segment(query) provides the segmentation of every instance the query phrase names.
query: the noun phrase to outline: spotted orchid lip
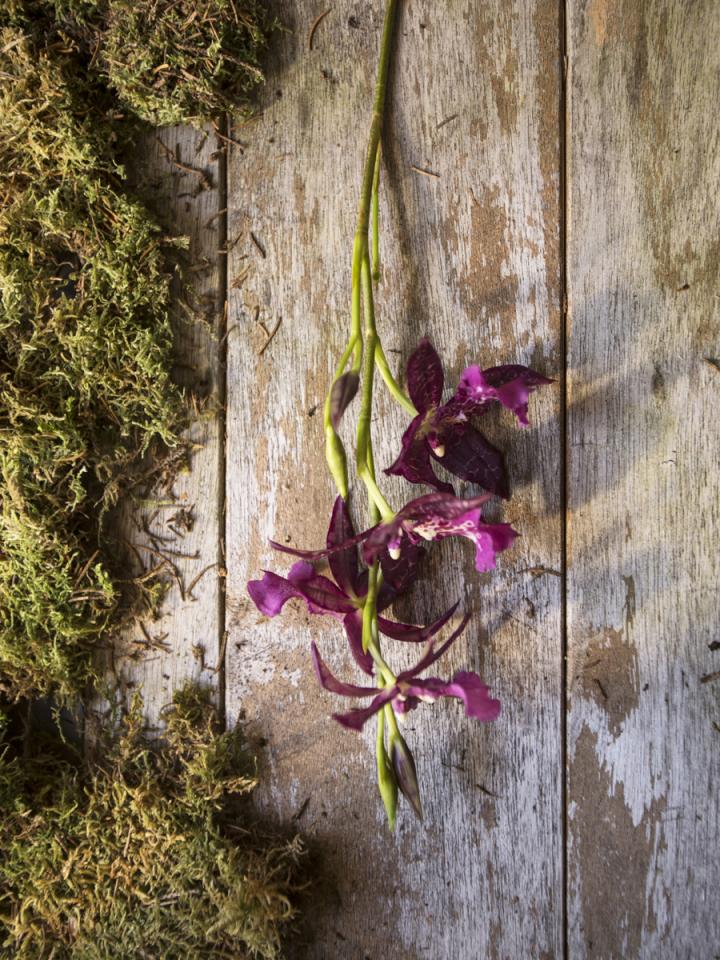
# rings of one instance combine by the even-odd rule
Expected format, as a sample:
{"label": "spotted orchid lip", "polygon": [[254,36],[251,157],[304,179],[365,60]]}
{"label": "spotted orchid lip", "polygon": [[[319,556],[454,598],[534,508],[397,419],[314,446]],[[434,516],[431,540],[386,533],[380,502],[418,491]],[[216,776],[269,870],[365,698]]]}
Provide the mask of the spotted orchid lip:
{"label": "spotted orchid lip", "polygon": [[388,550],[391,556],[407,542],[414,543],[444,539],[453,536],[462,536],[474,543],[476,550],[476,567],[479,571],[484,572],[495,568],[497,554],[510,547],[518,534],[508,523],[492,524],[486,523],[482,517],[482,507],[490,498],[489,493],[470,499],[462,499],[446,493],[436,493],[426,495],[409,502],[389,521],[379,524],[369,532],[363,543],[362,552],[366,563],[371,564],[383,550]]}

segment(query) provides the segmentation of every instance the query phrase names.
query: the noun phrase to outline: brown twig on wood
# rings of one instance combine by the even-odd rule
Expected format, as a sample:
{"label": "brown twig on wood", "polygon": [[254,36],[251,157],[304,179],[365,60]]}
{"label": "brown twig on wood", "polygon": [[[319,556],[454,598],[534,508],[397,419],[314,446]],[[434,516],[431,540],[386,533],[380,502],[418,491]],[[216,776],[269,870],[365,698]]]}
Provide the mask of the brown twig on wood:
{"label": "brown twig on wood", "polygon": [[328,15],[331,11],[332,8],[328,8],[315,19],[310,29],[308,37],[308,49],[313,50],[313,43],[316,31],[321,23]]}
{"label": "brown twig on wood", "polygon": [[164,143],[160,137],[155,137],[158,143],[164,151],[170,163],[174,166],[182,171],[198,177],[201,189],[212,189],[212,184],[205,172],[199,169],[183,163],[177,159],[172,150]]}
{"label": "brown twig on wood", "polygon": [[419,167],[415,165],[411,165],[411,170],[426,177],[434,179],[440,179],[440,174],[430,170]]}
{"label": "brown twig on wood", "polygon": [[267,339],[265,343],[258,353],[258,356],[262,356],[265,352],[269,346],[278,331],[280,326],[282,322],[282,317],[280,317],[272,331],[267,334]]}

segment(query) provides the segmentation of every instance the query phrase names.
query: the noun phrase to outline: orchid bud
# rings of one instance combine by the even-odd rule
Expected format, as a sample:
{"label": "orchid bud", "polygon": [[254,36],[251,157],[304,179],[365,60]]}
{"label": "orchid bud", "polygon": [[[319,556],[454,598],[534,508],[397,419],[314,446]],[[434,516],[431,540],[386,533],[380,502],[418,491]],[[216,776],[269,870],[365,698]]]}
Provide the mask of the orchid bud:
{"label": "orchid bud", "polygon": [[333,384],[330,395],[330,416],[332,425],[336,431],[345,411],[357,393],[360,381],[358,373],[350,371],[341,375]]}
{"label": "orchid bud", "polygon": [[411,752],[405,740],[398,731],[392,731],[390,735],[390,744],[392,763],[398,786],[410,804],[418,819],[423,820],[423,815],[416,766]]}
{"label": "orchid bud", "polygon": [[390,829],[394,832],[396,820],[398,795],[398,781],[384,746],[378,746],[377,755],[378,783],[379,789],[385,808]]}
{"label": "orchid bud", "polygon": [[339,492],[343,499],[347,499],[348,493],[348,480],[346,456],[343,444],[331,424],[327,424],[325,428],[325,453],[327,464]]}

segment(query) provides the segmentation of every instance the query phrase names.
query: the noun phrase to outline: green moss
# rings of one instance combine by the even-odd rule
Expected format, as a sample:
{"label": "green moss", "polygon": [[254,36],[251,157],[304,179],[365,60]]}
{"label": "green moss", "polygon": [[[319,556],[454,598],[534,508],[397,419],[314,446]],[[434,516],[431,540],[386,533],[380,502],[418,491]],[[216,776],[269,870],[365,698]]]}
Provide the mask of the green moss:
{"label": "green moss", "polygon": [[135,115],[155,125],[209,121],[228,111],[239,116],[252,110],[250,95],[263,80],[260,62],[274,24],[260,0],[123,0],[3,0],[15,21],[30,24],[37,35],[68,39],[88,64],[88,70],[101,77]]}
{"label": "green moss", "polygon": [[15,28],[0,31],[0,242],[0,689],[13,698],[47,693],[53,687],[62,697],[78,692],[91,674],[89,649],[119,609],[120,591],[103,560],[102,517],[154,444],[176,445],[184,415],[182,398],[170,379],[172,341],[167,243],[148,211],[124,191],[123,172],[113,155],[114,132],[107,118],[108,100],[105,90],[77,77],[75,64],[36,47]]}
{"label": "green moss", "polygon": [[[139,115],[154,122],[192,121],[217,115],[235,102],[243,109],[246,94],[260,79],[257,61],[264,44],[266,17],[256,0],[165,0],[141,4],[129,0],[0,0],[0,461],[0,693],[10,700],[52,694],[64,700],[77,695],[93,677],[92,651],[100,638],[118,625],[133,599],[124,570],[113,568],[118,548],[108,549],[105,527],[107,512],[147,468],[159,451],[178,447],[186,415],[183,398],[170,377],[172,358],[171,295],[172,245],[144,204],[129,191],[122,163],[123,146],[137,138]],[[157,601],[162,586],[147,582],[141,590],[144,601]]]}
{"label": "green moss", "polygon": [[0,749],[0,803],[6,813],[0,823],[0,942],[13,958],[33,960],[137,960],[138,956],[172,960],[206,958],[279,957],[281,935],[294,912],[292,902],[297,886],[298,843],[271,845],[250,822],[242,799],[255,785],[252,769],[238,733],[218,733],[215,712],[206,693],[191,686],[178,694],[168,717],[165,743],[154,746],[141,733],[141,704],[136,698],[115,742],[103,745],[100,761],[91,770],[57,740],[22,761],[12,754],[12,743]]}

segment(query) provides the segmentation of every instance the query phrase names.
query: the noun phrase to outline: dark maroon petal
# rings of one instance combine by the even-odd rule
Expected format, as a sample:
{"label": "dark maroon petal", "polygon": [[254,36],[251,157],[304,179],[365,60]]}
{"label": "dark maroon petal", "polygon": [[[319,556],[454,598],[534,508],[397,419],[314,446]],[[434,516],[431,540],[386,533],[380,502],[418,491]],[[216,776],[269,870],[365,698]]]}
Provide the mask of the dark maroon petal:
{"label": "dark maroon petal", "polygon": [[[345,593],[355,597],[359,596],[359,569],[357,547],[353,546],[329,554],[328,560],[331,571],[337,583]],[[355,533],[349,512],[346,504],[342,497],[337,496],[332,513],[327,535],[326,545],[329,550],[333,550],[354,537]]]}
{"label": "dark maroon petal", "polygon": [[384,705],[391,701],[395,695],[397,689],[393,687],[382,691],[371,703],[367,708],[355,708],[346,713],[342,714],[334,713],[333,717],[336,721],[346,728],[360,731],[367,720],[382,709]]}
{"label": "dark maroon petal", "polygon": [[311,613],[347,613],[356,609],[352,601],[329,579],[316,573],[312,565],[301,561],[293,565],[288,575],[288,579],[297,589],[300,594],[307,602]]}
{"label": "dark maroon petal", "polygon": [[378,617],[379,628],[383,634],[393,639],[405,642],[426,642],[434,636],[454,614],[459,604],[455,603],[448,611],[432,624],[424,627],[405,624]]}
{"label": "dark maroon petal", "polygon": [[449,648],[461,635],[470,619],[470,615],[466,614],[458,627],[442,645],[435,650],[433,640],[429,643],[426,653],[418,663],[412,668],[399,674],[397,678],[399,684],[405,682],[413,680],[422,672],[442,657]]}
{"label": "dark maroon petal", "polygon": [[417,579],[419,563],[422,557],[422,548],[405,540],[401,547],[401,552],[398,559],[393,559],[387,550],[383,550],[379,555],[379,559],[383,575],[383,580],[393,592],[393,598],[405,591]]}
{"label": "dark maroon petal", "polygon": [[384,471],[388,475],[400,476],[414,484],[427,484],[447,493],[453,493],[452,486],[439,480],[435,475],[430,458],[430,451],[426,439],[418,434],[423,424],[422,417],[418,416],[412,421],[403,436],[401,452],[396,461]]}
{"label": "dark maroon petal", "polygon": [[359,609],[351,613],[347,614],[343,621],[347,635],[349,647],[352,655],[359,667],[367,674],[372,676],[374,663],[370,654],[363,651],[362,638],[362,613]]}
{"label": "dark maroon petal", "polygon": [[485,722],[492,722],[500,715],[501,702],[489,696],[489,689],[476,673],[462,671],[457,673],[449,684],[435,677],[417,681],[403,688],[403,695],[412,709],[415,700],[435,701],[441,697],[453,697],[464,701],[466,716]]}
{"label": "dark maroon petal", "polygon": [[349,697],[364,697],[373,696],[378,692],[376,687],[361,687],[356,685],[343,683],[334,676],[321,658],[316,643],[311,642],[311,655],[318,680],[323,688],[338,695]]}
{"label": "dark maroon petal", "polygon": [[407,372],[408,390],[412,401],[419,413],[423,414],[433,407],[438,406],[441,402],[444,384],[442,365],[437,353],[428,339],[424,337],[409,359],[407,366]]}
{"label": "dark maroon petal", "polygon": [[331,422],[335,430],[337,430],[344,413],[356,394],[359,386],[359,376],[356,372],[350,371],[345,373],[335,381],[331,389],[330,402],[330,410]]}
{"label": "dark maroon petal", "polygon": [[447,470],[464,480],[477,484],[495,495],[508,499],[509,495],[508,481],[502,453],[485,439],[477,430],[467,423],[458,423],[446,427],[442,434],[444,453],[440,458],[435,452],[431,453]]}
{"label": "dark maroon petal", "polygon": [[[269,617],[273,617],[280,613],[286,602],[291,599],[302,596],[298,588],[287,579],[269,571],[264,571],[264,579],[251,581],[247,585],[248,593],[255,604],[261,612]],[[314,573],[313,569],[309,563],[302,565]]]}

